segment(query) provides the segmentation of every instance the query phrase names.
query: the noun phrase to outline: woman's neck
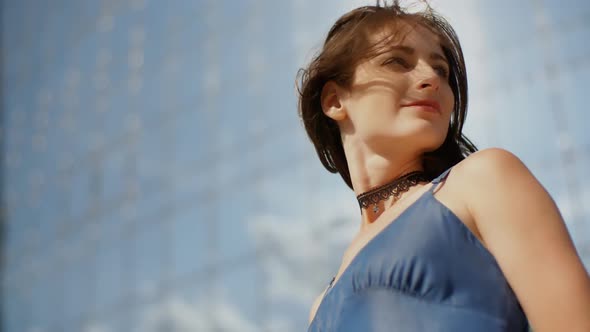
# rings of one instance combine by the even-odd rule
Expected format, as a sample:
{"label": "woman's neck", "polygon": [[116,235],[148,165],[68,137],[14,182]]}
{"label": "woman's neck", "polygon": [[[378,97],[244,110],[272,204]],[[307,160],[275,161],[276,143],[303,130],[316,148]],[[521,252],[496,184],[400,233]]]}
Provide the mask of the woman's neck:
{"label": "woman's neck", "polygon": [[[357,149],[353,151],[345,148],[350,175],[356,197],[378,187],[391,182],[411,172],[423,170],[421,154],[411,154],[400,151],[394,152],[387,156],[380,155],[373,153],[365,153]],[[371,208],[363,209],[362,214],[362,228],[374,222],[381,214],[395,203],[396,199],[393,196],[381,201],[377,205],[377,209],[380,213],[374,213]]]}
{"label": "woman's neck", "polygon": [[348,166],[354,191],[357,196],[372,189],[392,181],[410,172],[423,170],[422,159],[420,155],[401,158],[401,155],[394,159],[378,155],[373,155],[369,157],[365,156],[346,155]]}

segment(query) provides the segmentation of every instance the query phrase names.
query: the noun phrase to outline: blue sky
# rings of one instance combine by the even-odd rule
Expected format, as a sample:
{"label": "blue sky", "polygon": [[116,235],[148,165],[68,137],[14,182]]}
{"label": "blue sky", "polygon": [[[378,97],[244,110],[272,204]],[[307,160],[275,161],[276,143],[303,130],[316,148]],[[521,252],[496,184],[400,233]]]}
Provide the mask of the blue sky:
{"label": "blue sky", "polygon": [[[338,176],[324,171],[296,115],[295,72],[309,61],[336,18],[364,1],[248,1],[232,2],[174,1],[163,7],[146,0],[126,2],[65,2],[45,9],[26,1],[3,1],[3,66],[4,148],[3,200],[7,208],[6,271],[2,278],[5,331],[82,331],[86,332],[153,331],[164,325],[173,330],[303,331],[311,301],[329,281],[358,225],[358,208],[353,195]],[[464,47],[470,84],[470,103],[465,132],[480,148],[498,146],[511,150],[524,161],[556,200],[587,267],[590,263],[589,191],[590,148],[584,84],[590,72],[589,22],[590,4],[584,1],[536,2],[446,0],[431,2],[455,27]]]}

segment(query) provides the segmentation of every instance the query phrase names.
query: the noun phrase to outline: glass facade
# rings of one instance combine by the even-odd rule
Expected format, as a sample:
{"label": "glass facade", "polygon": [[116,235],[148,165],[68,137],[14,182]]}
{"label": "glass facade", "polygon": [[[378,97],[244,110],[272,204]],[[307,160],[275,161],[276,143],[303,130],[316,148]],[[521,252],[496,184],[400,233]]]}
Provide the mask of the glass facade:
{"label": "glass facade", "polygon": [[[1,5],[2,201],[2,332],[301,331],[306,329],[309,307],[336,270],[342,254],[357,227],[358,209],[354,197],[338,176],[323,170],[296,114],[295,72],[309,61],[335,19],[348,10],[374,1],[251,0],[237,1],[84,1],[63,0],[50,2],[2,0]],[[590,267],[590,141],[585,83],[590,74],[590,2],[583,0],[473,1],[432,1],[456,28],[464,46],[470,81],[470,107],[465,132],[481,148],[502,146],[520,157],[556,200],[586,267]]]}

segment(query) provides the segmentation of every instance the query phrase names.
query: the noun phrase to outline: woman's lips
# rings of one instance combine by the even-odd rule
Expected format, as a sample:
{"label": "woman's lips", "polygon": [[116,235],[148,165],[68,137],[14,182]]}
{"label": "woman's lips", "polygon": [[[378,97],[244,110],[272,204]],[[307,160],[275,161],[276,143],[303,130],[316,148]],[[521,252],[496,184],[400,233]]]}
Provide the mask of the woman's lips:
{"label": "woman's lips", "polygon": [[404,107],[414,107],[429,112],[440,113],[440,105],[437,101],[431,100],[418,100],[420,101],[415,101],[407,104],[401,105]]}

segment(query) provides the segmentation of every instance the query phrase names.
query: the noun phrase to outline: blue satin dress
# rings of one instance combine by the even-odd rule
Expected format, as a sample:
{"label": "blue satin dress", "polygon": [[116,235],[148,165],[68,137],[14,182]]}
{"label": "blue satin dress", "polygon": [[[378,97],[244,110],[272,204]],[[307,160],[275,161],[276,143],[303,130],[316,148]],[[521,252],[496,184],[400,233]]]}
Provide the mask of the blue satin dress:
{"label": "blue satin dress", "polygon": [[433,185],[398,217],[362,248],[335,284],[328,286],[321,303],[307,332],[418,332],[422,331],[437,332],[476,331],[481,332],[528,331],[528,323],[522,308],[493,256],[458,218],[454,213],[434,197],[433,191],[450,170],[450,168],[432,181]]}

